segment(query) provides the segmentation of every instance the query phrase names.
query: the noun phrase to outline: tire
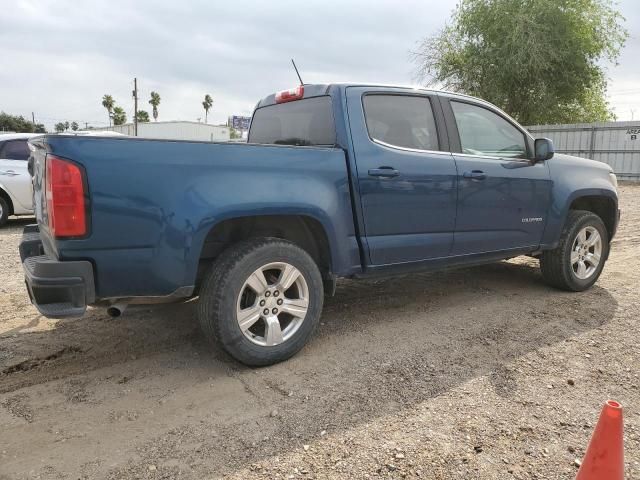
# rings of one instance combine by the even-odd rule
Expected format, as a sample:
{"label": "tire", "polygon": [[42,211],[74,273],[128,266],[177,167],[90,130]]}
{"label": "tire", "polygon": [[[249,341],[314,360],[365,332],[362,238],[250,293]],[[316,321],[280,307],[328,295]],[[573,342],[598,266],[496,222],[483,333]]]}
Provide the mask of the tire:
{"label": "tire", "polygon": [[[319,269],[309,254],[294,244],[283,240],[271,238],[259,238],[241,242],[224,251],[214,262],[201,284],[198,314],[201,327],[207,337],[219,345],[235,359],[248,366],[266,366],[286,360],[298,352],[307,342],[317,327],[323,306],[323,283]],[[240,325],[241,320],[246,323],[244,330]],[[288,282],[294,277],[293,284],[287,287]]]}
{"label": "tire", "polygon": [[9,214],[9,206],[7,202],[4,198],[0,196],[0,227],[4,226],[7,222]]}
{"label": "tire", "polygon": [[[540,259],[540,266],[543,278],[550,285],[557,288],[570,291],[583,291],[591,287],[599,278],[609,254],[609,238],[607,230],[602,220],[592,212],[580,210],[570,210],[557,248],[543,252]],[[596,241],[595,231],[599,236],[600,243],[591,247],[587,246],[589,242]],[[599,251],[599,258],[597,265],[593,264],[594,254]],[[587,232],[585,237],[577,237],[583,232]],[[580,245],[585,245],[585,249],[580,249]],[[582,269],[581,262],[586,269]]]}

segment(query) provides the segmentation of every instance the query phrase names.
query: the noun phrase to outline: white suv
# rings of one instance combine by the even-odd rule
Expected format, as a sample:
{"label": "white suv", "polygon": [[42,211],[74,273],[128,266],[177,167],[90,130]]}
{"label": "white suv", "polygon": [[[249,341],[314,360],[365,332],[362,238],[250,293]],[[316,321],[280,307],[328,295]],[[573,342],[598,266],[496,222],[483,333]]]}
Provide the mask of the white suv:
{"label": "white suv", "polygon": [[30,155],[30,150],[27,143],[28,139],[39,135],[28,133],[18,133],[14,134],[0,134],[0,227],[4,225],[9,215],[33,215],[33,201],[31,177],[28,171],[28,159]]}

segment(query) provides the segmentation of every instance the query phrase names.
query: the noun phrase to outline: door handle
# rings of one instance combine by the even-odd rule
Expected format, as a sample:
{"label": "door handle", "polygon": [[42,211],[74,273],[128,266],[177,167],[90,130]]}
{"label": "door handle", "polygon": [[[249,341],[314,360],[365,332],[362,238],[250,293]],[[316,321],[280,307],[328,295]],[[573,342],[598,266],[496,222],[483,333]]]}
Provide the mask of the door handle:
{"label": "door handle", "polygon": [[487,176],[483,171],[477,170],[471,170],[473,171],[468,171],[463,173],[463,178],[468,178],[474,180],[483,180],[487,178]]}
{"label": "door handle", "polygon": [[386,166],[381,166],[383,167],[368,170],[368,176],[390,178],[394,177],[399,176],[400,172],[392,167]]}

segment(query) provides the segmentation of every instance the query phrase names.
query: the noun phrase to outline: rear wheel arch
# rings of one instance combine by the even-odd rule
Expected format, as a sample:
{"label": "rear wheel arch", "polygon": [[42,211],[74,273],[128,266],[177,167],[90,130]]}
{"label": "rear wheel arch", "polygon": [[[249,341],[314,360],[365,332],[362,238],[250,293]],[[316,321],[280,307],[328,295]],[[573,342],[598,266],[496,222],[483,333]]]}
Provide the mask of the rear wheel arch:
{"label": "rear wheel arch", "polygon": [[298,246],[307,252],[316,263],[325,279],[331,278],[332,264],[331,250],[327,231],[318,219],[309,215],[261,215],[236,217],[223,220],[212,226],[205,237],[200,254],[197,284],[201,282],[202,276],[212,261],[233,244],[254,238],[275,238],[288,241]]}

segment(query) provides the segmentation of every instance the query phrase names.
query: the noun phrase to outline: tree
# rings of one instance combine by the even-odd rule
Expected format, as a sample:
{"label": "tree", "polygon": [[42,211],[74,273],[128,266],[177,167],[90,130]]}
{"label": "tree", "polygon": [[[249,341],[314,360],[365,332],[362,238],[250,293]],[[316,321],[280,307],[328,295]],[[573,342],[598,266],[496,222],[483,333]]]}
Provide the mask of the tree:
{"label": "tree", "polygon": [[62,122],[60,122],[55,124],[55,130],[57,133],[61,133],[64,132],[65,128],[65,124]]}
{"label": "tree", "polygon": [[113,109],[113,124],[116,125],[122,125],[122,124],[126,123],[127,119],[124,109],[116,105]]}
{"label": "tree", "polygon": [[611,120],[613,116],[605,97],[607,85],[604,61],[615,62],[628,35],[621,23],[623,18],[613,7],[612,0],[460,0],[450,23],[438,34],[424,39],[413,56],[418,65],[417,78],[429,84],[439,84],[445,88],[483,98],[499,106],[525,125],[552,123],[573,123]]}
{"label": "tree", "polygon": [[242,132],[235,129],[236,128],[230,127],[230,139],[241,139],[242,137]]}
{"label": "tree", "polygon": [[158,115],[158,107],[160,103],[161,99],[159,94],[157,92],[153,91],[152,91],[150,95],[149,105],[150,104],[151,104],[153,108],[152,113],[154,120],[155,121],[157,121]]}
{"label": "tree", "polygon": [[22,116],[16,116],[7,114],[3,112],[0,112],[0,132],[32,133],[46,133],[46,130],[43,124],[35,124],[32,122],[27,120]]}
{"label": "tree", "polygon": [[112,96],[111,95],[105,94],[102,99],[102,106],[107,109],[109,118],[109,126],[111,126],[113,111],[115,106],[115,102]]}
{"label": "tree", "polygon": [[73,121],[71,124],[71,128],[73,131],[77,131],[79,128],[79,126],[77,122]]}
{"label": "tree", "polygon": [[70,127],[70,125],[69,121],[65,121],[64,123],[64,127],[65,131],[69,129]]}
{"label": "tree", "polygon": [[137,120],[139,123],[148,122],[150,121],[150,118],[148,112],[143,110],[139,110],[137,113]]}
{"label": "tree", "polygon": [[211,96],[208,94],[206,94],[203,102],[202,103],[203,106],[205,111],[205,123],[207,123],[208,117],[208,112],[210,108],[211,108],[213,104],[213,100]]}

